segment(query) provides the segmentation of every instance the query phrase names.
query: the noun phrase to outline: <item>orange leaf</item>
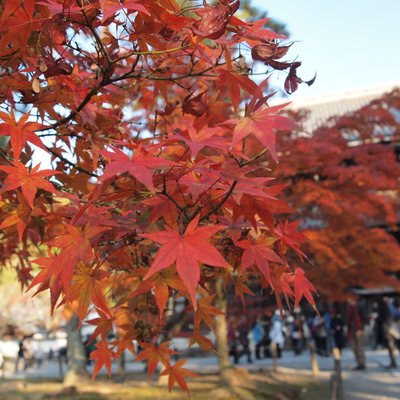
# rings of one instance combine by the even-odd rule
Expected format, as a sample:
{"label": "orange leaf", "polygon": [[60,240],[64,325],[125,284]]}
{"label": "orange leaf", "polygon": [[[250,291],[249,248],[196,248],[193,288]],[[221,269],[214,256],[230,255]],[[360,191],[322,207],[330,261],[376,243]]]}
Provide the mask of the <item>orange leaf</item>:
{"label": "orange leaf", "polygon": [[141,344],[143,350],[139,354],[135,360],[140,361],[147,360],[148,366],[148,370],[147,370],[149,379],[153,375],[157,368],[159,362],[161,362],[165,367],[169,366],[170,360],[170,355],[177,354],[177,352],[169,348],[169,342],[164,342],[158,345],[151,343],[147,343]]}
{"label": "orange leaf", "polygon": [[86,315],[91,301],[99,309],[103,311],[111,319],[111,313],[103,293],[101,281],[108,276],[107,272],[100,270],[96,270],[90,265],[80,262],[79,262],[75,270],[72,280],[71,290],[69,296],[70,299],[78,299],[78,315],[81,321]]}
{"label": "orange leaf", "polygon": [[186,360],[181,360],[177,362],[172,366],[168,365],[161,373],[160,375],[169,375],[168,384],[169,391],[171,391],[176,382],[185,392],[189,393],[189,391],[184,377],[197,377],[197,374],[189,370],[181,367],[186,363]]}
{"label": "orange leaf", "polygon": [[215,295],[210,295],[212,296],[203,297],[199,300],[198,307],[195,313],[194,322],[194,328],[195,332],[200,332],[200,327],[201,321],[204,321],[210,329],[214,329],[215,324],[214,317],[216,315],[220,315],[225,314],[221,310],[211,305],[211,304],[215,297]]}
{"label": "orange leaf", "polygon": [[45,170],[39,171],[40,164],[33,167],[31,171],[23,164],[17,161],[13,166],[0,165],[0,169],[8,174],[7,178],[5,179],[4,184],[0,191],[0,193],[16,189],[16,188],[21,187],[22,192],[30,207],[33,208],[33,203],[36,193],[39,188],[45,190],[54,194],[58,194],[58,192],[50,182],[43,178],[61,173],[59,171]]}

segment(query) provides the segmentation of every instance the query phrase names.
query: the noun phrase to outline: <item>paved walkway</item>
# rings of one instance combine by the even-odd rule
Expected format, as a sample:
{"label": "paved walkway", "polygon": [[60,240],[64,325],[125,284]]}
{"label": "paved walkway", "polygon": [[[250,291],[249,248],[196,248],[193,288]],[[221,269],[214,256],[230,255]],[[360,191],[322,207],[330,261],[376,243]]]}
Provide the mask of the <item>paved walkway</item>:
{"label": "paved walkway", "polygon": [[[354,364],[354,356],[348,348],[342,353],[342,365],[345,396],[345,400],[400,400],[400,368],[393,370],[388,370],[384,366],[390,361],[386,350],[366,351],[367,371],[352,371]],[[40,368],[32,368],[16,374],[10,372],[6,373],[6,378],[56,378],[60,377],[58,361],[45,361]],[[310,360],[308,351],[296,357],[292,352],[285,351],[278,364],[282,372],[309,371],[310,367]],[[215,373],[217,369],[217,359],[213,356],[208,357],[190,358],[186,364],[186,368],[205,373]],[[246,364],[243,359],[239,365],[248,369],[255,371],[272,368],[272,359],[264,359],[256,360],[251,364]],[[325,377],[328,377],[333,369],[333,359],[329,357],[318,357],[319,367]],[[126,364],[126,372],[143,372],[145,364],[131,361]],[[113,364],[113,371],[116,372],[117,365]],[[90,372],[92,367],[89,367]]]}
{"label": "paved walkway", "polygon": [[400,372],[398,369],[394,371],[386,371],[382,370],[378,371],[356,372],[349,372],[344,374],[344,378],[345,400],[400,400]]}

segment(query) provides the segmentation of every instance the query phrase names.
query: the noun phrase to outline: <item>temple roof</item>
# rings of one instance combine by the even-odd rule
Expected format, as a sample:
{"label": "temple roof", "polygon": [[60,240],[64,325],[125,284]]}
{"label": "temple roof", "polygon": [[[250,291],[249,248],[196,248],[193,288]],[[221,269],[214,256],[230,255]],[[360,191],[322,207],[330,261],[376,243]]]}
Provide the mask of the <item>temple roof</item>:
{"label": "temple roof", "polygon": [[330,93],[316,97],[294,100],[289,107],[294,110],[306,109],[311,111],[304,124],[305,131],[311,132],[328,121],[329,118],[335,116],[341,116],[345,114],[356,110],[366,105],[371,101],[380,97],[385,93],[390,92],[397,87],[400,88],[400,81],[358,88],[346,91]]}

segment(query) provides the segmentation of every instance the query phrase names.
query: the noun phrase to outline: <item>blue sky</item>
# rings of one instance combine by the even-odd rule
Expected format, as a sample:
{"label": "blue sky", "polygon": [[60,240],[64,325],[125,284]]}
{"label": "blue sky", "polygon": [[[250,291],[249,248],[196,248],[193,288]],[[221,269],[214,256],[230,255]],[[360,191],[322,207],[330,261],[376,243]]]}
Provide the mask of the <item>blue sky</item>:
{"label": "blue sky", "polygon": [[[285,23],[291,34],[291,40],[296,41],[289,54],[293,58],[297,58],[304,63],[299,70],[299,75],[306,80],[311,78],[317,71],[317,79],[312,87],[302,86],[293,97],[298,98],[317,96],[326,93],[357,88],[365,86],[396,81],[400,83],[400,0],[253,0],[253,4],[268,11],[269,16]],[[283,85],[285,75],[277,76],[279,86]]]}

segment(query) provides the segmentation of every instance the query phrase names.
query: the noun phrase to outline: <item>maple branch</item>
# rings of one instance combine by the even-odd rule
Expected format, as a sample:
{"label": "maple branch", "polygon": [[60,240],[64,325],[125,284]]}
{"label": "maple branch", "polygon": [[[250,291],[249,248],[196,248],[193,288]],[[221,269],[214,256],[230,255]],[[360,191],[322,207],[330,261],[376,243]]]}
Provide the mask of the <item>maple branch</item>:
{"label": "maple branch", "polygon": [[113,61],[113,62],[117,62],[125,59],[128,58],[133,55],[139,56],[140,55],[160,55],[176,51],[182,50],[190,46],[189,44],[188,44],[177,47],[163,50],[143,51],[132,51],[129,53],[114,60]]}
{"label": "maple branch", "polygon": [[12,161],[6,151],[1,148],[0,149],[0,155],[4,160],[5,161],[12,165]]}
{"label": "maple branch", "polygon": [[[84,16],[87,24],[86,25],[92,33],[94,37],[96,42],[107,61],[106,71],[108,70],[112,62],[107,51],[106,50],[102,41],[96,30],[93,26],[88,17],[85,11],[82,9],[82,13]],[[82,8],[82,4],[80,0],[77,1],[77,2],[81,8]],[[104,70],[103,73],[104,75]]]}
{"label": "maple branch", "polygon": [[170,319],[169,318],[162,332],[161,341],[162,342],[169,339],[174,336],[174,333],[179,332],[180,328],[181,329],[187,315],[187,307],[189,303],[187,299],[185,299],[185,305],[182,310],[183,311],[177,312],[173,312]]}
{"label": "maple branch", "polygon": [[204,216],[200,218],[200,221],[202,221],[206,220],[212,215],[218,211],[224,204],[226,202],[233,192],[233,191],[237,184],[237,180],[234,180],[234,181],[231,186],[227,193],[225,194],[219,203]]}
{"label": "maple branch", "polygon": [[[268,148],[266,148],[254,156],[250,159],[246,161],[239,161],[239,166],[242,167],[246,166],[255,161],[264,155],[268,152]],[[235,159],[236,161],[236,158]]]}
{"label": "maple branch", "polygon": [[45,134],[42,134],[36,135],[41,138],[44,137],[70,137],[78,139],[86,139],[82,136],[79,136],[75,134],[70,134],[64,133],[66,134],[58,133],[49,133]]}
{"label": "maple branch", "polygon": [[108,80],[108,83],[114,83],[126,79],[143,79],[163,81],[170,81],[176,83],[174,81],[188,78],[201,76],[210,77],[217,77],[220,75],[212,74],[205,74],[215,67],[211,66],[199,72],[195,73],[189,73],[180,75],[173,77],[152,76],[151,74],[145,75],[137,74],[133,74],[133,68],[128,72],[124,74]]}
{"label": "maple branch", "polygon": [[[200,199],[208,193],[220,180],[220,178],[217,179],[217,180],[204,191],[200,194],[192,206],[193,207],[198,203]],[[196,210],[192,216],[191,215],[191,219],[192,219],[197,216],[197,215],[203,208],[203,206],[198,206]]]}
{"label": "maple branch", "polygon": [[113,78],[105,78],[104,75],[101,82],[90,90],[82,101],[75,110],[65,117],[53,124],[44,128],[39,129],[34,132],[40,132],[56,128],[65,124],[72,120],[90,101],[93,96],[98,93],[101,88],[108,85],[125,79],[146,79],[153,80],[168,81],[175,82],[175,80],[179,80],[192,77],[201,76],[212,76],[204,74],[214,67],[210,67],[200,72],[196,73],[191,73],[174,77],[152,77],[151,75],[147,75],[136,74],[132,75],[133,71],[137,64],[140,56],[138,56],[130,71],[120,76]]}
{"label": "maple branch", "polygon": [[[101,260],[95,266],[94,271],[95,271],[99,270],[104,263],[114,254],[118,251],[127,246],[129,246],[134,243],[139,243],[142,239],[122,238],[123,242],[120,246],[117,246],[113,249]],[[103,246],[108,242],[99,243],[99,245]],[[108,243],[112,244],[112,242],[117,243],[116,241],[111,241]]]}
{"label": "maple branch", "polygon": [[98,175],[83,168],[77,165],[73,162],[69,160],[60,154],[59,154],[51,148],[47,146],[46,145],[46,149],[53,155],[64,162],[78,170],[80,172],[84,173],[93,177],[97,178],[99,177]]}
{"label": "maple branch", "polygon": [[91,99],[99,90],[101,87],[105,86],[104,82],[102,80],[102,82],[91,89],[87,94],[83,100],[74,111],[73,111],[67,116],[63,118],[57,122],[51,125],[44,128],[39,129],[34,132],[37,132],[45,131],[47,130],[54,129],[67,123],[75,117],[86,105]]}
{"label": "maple branch", "polygon": [[169,195],[166,189],[166,178],[164,175],[163,180],[163,190],[160,192],[156,194],[161,195],[163,195],[173,202],[173,203],[177,208],[180,211],[187,217],[185,208],[181,206],[177,202],[173,197]]}

